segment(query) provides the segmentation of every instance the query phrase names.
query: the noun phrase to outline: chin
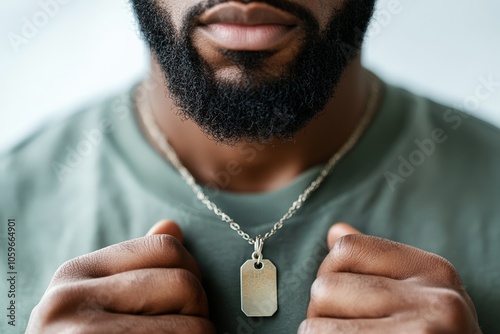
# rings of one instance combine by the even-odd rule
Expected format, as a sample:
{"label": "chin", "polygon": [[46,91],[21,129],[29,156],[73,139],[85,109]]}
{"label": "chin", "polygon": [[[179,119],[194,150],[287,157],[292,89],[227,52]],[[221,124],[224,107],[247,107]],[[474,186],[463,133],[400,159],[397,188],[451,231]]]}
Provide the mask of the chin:
{"label": "chin", "polygon": [[275,68],[271,73],[265,71],[261,69],[257,70],[251,70],[243,69],[237,66],[231,66],[218,70],[214,71],[214,77],[218,82],[223,83],[235,85],[243,87],[256,87],[267,84],[271,83],[279,79],[286,71],[281,71],[277,73]]}
{"label": "chin", "polygon": [[301,48],[302,42],[292,43],[285,48],[273,49],[257,51],[237,50],[231,50],[216,48],[209,44],[204,43],[202,39],[195,38],[193,44],[200,58],[212,72],[213,77],[224,82],[247,84],[254,81],[262,83],[272,81],[286,75],[295,63]]}

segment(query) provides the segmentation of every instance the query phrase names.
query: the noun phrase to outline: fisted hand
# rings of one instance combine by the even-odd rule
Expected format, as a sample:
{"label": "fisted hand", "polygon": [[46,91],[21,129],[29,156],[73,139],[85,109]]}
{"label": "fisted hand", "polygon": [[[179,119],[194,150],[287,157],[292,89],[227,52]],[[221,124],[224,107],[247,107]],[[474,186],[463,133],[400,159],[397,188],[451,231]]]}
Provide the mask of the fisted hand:
{"label": "fisted hand", "polygon": [[194,259],[182,245],[182,234],[178,226],[170,221],[163,221],[154,226],[146,237],[124,242],[71,260],[62,265],[55,274],[41,301],[32,312],[28,326],[27,333],[178,333],[216,333],[213,325],[208,319],[208,302],[200,281],[201,275],[199,268]]}
{"label": "fisted hand", "polygon": [[336,224],[329,230],[328,243],[331,251],[320,267],[316,280],[311,289],[311,298],[306,319],[300,326],[299,333],[386,333],[481,333],[478,323],[475,309],[460,280],[458,273],[448,261],[441,257],[410,246],[375,237],[362,235],[347,224]]}

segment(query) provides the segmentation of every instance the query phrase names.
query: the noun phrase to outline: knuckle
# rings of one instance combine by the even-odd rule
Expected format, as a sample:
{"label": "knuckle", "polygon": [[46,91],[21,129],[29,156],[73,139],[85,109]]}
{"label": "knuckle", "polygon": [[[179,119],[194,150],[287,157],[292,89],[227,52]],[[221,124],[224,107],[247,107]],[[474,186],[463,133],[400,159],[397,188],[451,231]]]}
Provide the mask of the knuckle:
{"label": "knuckle", "polygon": [[182,295],[184,302],[184,306],[180,312],[182,314],[190,315],[191,314],[196,315],[200,314],[205,315],[208,311],[208,304],[204,290],[201,283],[195,275],[189,271],[184,269],[171,269],[171,278],[175,281],[175,285],[179,290]]}
{"label": "knuckle", "polygon": [[32,317],[37,319],[37,322],[42,326],[46,326],[51,323],[54,323],[68,312],[72,310],[81,303],[82,298],[85,294],[77,284],[63,284],[51,288],[47,291],[38,305],[32,310]]}
{"label": "knuckle", "polygon": [[192,288],[196,287],[200,284],[199,281],[194,274],[189,271],[185,269],[178,268],[174,268],[170,270],[171,274],[171,279],[175,281],[178,285],[187,287]]}
{"label": "knuckle", "polygon": [[451,262],[446,259],[439,256],[438,256],[440,264],[438,268],[439,270],[439,274],[445,282],[453,287],[461,287],[462,285],[461,279],[459,274],[458,272],[452,264]]}
{"label": "knuckle", "polygon": [[[68,328],[65,325],[64,332],[66,334],[86,334],[89,332],[89,328],[85,328],[79,325],[72,325],[72,326]],[[54,332],[56,332],[55,330]],[[57,332],[59,332],[58,330]]]}
{"label": "knuckle", "polygon": [[343,262],[351,258],[354,253],[355,255],[355,249],[359,241],[359,235],[347,235],[340,238],[335,244],[332,250],[331,254],[337,262]]}
{"label": "knuckle", "polygon": [[324,295],[324,291],[330,282],[327,282],[327,278],[325,277],[328,275],[321,275],[314,281],[311,287],[311,302],[313,302],[317,303],[317,302],[321,301]]}
{"label": "knuckle", "polygon": [[53,308],[57,308],[57,306],[65,307],[67,305],[71,305],[75,303],[84,294],[81,288],[76,284],[67,283],[69,284],[62,284],[54,287],[47,291],[46,295],[44,296],[43,301],[48,304],[53,306]]}
{"label": "knuckle", "polygon": [[461,295],[457,292],[453,290],[445,290],[441,292],[439,297],[439,301],[443,308],[446,309],[463,312],[466,308],[466,304],[463,299]]}
{"label": "knuckle", "polygon": [[69,260],[62,264],[56,271],[53,277],[51,285],[57,284],[80,276],[84,266],[83,262],[87,262],[84,256]]}
{"label": "knuckle", "polygon": [[439,323],[447,329],[456,329],[465,328],[468,322],[469,316],[469,312],[467,304],[462,296],[457,291],[446,289],[440,289],[434,296],[431,301],[431,312],[439,319]]}
{"label": "knuckle", "polygon": [[170,235],[154,235],[146,238],[147,245],[151,253],[152,254],[156,254],[160,251],[160,254],[167,254],[173,258],[181,258],[183,253],[182,252],[182,246],[180,242],[174,237]]}
{"label": "knuckle", "polygon": [[330,292],[335,290],[335,286],[336,286],[338,282],[337,275],[333,274],[326,274],[318,277],[313,283],[311,287],[310,306],[310,310],[311,308],[313,314],[317,314],[316,310],[322,309],[322,305],[324,304],[326,299],[330,297],[329,296]]}
{"label": "knuckle", "polygon": [[314,319],[307,319],[303,321],[302,322],[298,330],[298,334],[302,334],[317,333],[317,332],[315,329],[316,326],[313,324],[315,324]]}
{"label": "knuckle", "polygon": [[310,321],[308,320],[304,320],[300,325],[298,330],[298,334],[305,334],[310,332]]}

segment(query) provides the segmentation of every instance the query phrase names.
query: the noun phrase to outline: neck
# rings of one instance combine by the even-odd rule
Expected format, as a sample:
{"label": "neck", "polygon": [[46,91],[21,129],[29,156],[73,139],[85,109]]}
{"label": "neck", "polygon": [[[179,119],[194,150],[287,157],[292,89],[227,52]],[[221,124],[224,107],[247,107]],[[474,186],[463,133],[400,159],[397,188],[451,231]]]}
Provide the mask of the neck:
{"label": "neck", "polygon": [[[260,192],[276,190],[286,185],[304,171],[314,166],[323,164],[345,144],[357,126],[365,110],[368,97],[368,85],[366,71],[362,68],[359,56],[347,68],[337,88],[335,95],[327,104],[322,113],[297,134],[292,141],[275,140],[265,144],[242,142],[232,146],[216,143],[205,135],[193,121],[181,119],[177,108],[171,99],[167,97],[162,70],[154,60],[151,74],[153,82],[160,83],[147,90],[145,98],[150,101],[153,115],[160,129],[168,138],[170,144],[176,152],[180,160],[200,184],[235,192]],[[149,138],[154,147],[156,143]]]}

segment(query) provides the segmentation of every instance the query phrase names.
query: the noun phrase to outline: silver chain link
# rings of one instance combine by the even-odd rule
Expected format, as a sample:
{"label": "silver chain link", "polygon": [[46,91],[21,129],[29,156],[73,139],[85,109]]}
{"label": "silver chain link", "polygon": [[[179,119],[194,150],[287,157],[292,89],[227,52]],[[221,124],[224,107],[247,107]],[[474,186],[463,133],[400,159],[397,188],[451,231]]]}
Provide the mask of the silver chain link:
{"label": "silver chain link", "polygon": [[[368,71],[370,78],[370,95],[366,107],[365,114],[352,134],[345,144],[328,161],[317,177],[305,190],[292,205],[286,213],[275,224],[272,229],[261,238],[262,243],[274,235],[283,227],[285,222],[289,219],[301,208],[304,203],[311,195],[324,181],[339,161],[352,149],[366,129],[376,112],[380,93],[380,83],[374,74]],[[251,245],[255,244],[257,238],[251,238],[249,234],[243,231],[241,227],[230,217],[225,213],[213,202],[208,197],[197,183],[191,173],[183,166],[174,150],[169,144],[166,137],[159,128],[154,119],[151,106],[148,102],[147,108],[143,108],[137,107],[145,127],[149,134],[156,142],[159,148],[168,160],[178,171],[182,179],[191,187],[197,198],[211,211],[229,225],[230,228]]]}

